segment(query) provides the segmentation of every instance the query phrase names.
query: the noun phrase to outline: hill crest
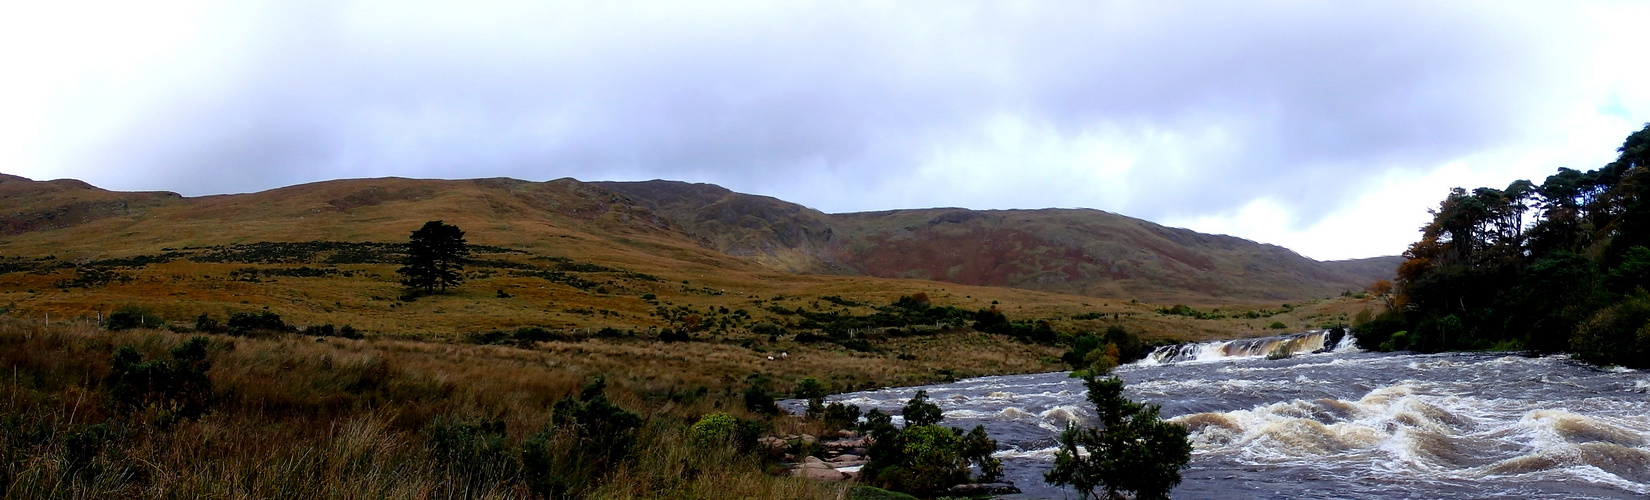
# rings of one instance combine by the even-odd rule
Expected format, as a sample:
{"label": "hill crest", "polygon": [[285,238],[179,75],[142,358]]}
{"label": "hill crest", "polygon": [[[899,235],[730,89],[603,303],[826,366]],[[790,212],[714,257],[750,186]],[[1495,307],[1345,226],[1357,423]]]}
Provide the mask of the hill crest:
{"label": "hill crest", "polygon": [[163,192],[115,192],[72,180],[36,181],[0,173],[0,252],[45,250],[108,254],[152,252],[164,247],[272,241],[398,241],[422,220],[446,220],[467,229],[471,242],[515,248],[527,248],[647,269],[661,266],[711,272],[720,269],[915,279],[1113,298],[1201,303],[1307,299],[1360,289],[1377,279],[1390,278],[1398,257],[1318,262],[1281,247],[1225,235],[1209,235],[1093,209],[980,210],[937,208],[829,214],[777,198],[736,192],[716,185],[675,181],[587,182],[569,178],[535,182],[504,178],[449,180],[388,178],[321,181],[253,193],[189,197]]}

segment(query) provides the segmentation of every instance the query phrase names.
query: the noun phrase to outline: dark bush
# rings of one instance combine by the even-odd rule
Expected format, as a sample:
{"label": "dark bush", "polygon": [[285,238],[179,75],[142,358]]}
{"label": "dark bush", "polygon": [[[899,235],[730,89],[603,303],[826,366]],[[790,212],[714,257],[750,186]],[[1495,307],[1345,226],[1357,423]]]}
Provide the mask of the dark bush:
{"label": "dark bush", "polygon": [[443,476],[466,497],[484,496],[494,485],[514,480],[519,471],[514,449],[509,444],[503,420],[497,419],[466,419],[449,416],[436,418],[424,428],[428,448],[435,461],[445,467]]}
{"label": "dark bush", "polygon": [[821,418],[827,426],[842,429],[856,427],[861,414],[861,410],[859,406],[846,404],[839,402],[831,402],[824,407]]}
{"label": "dark bush", "polygon": [[980,481],[994,481],[1001,476],[1001,462],[989,455],[997,449],[997,441],[991,440],[981,425],[966,434],[960,429],[940,427],[936,423],[943,418],[937,406],[927,402],[926,391],[919,391],[903,408],[907,426],[897,429],[891,422],[891,416],[874,409],[867,414],[864,427],[874,441],[868,452],[869,461],[862,470],[862,478],[869,483],[884,488],[927,496],[938,496],[952,486],[969,481],[969,467],[971,463],[980,467]]}
{"label": "dark bush", "polygon": [[536,495],[548,498],[578,497],[585,493],[579,489],[595,484],[600,476],[618,468],[620,463],[630,459],[634,451],[637,430],[644,424],[641,417],[614,404],[604,394],[606,384],[604,378],[598,377],[582,390],[578,396],[561,398],[554,404],[551,426],[528,438],[520,450],[525,481]]}
{"label": "dark bush", "polygon": [[212,400],[212,384],[206,373],[212,365],[206,358],[209,341],[204,337],[193,337],[170,350],[171,360],[154,359],[145,361],[141,353],[131,346],[124,346],[118,349],[111,359],[111,372],[105,380],[112,402],[118,409],[130,410],[152,406],[168,414],[183,418],[195,418],[207,411]]}
{"label": "dark bush", "polygon": [[149,309],[134,305],[127,305],[119,308],[109,315],[105,322],[106,329],[115,331],[142,327],[157,328],[165,326],[165,321]]}
{"label": "dark bush", "polygon": [[227,334],[239,336],[253,336],[276,333],[289,333],[295,329],[284,322],[278,314],[268,311],[253,313],[243,312],[231,314],[227,322]]}
{"label": "dark bush", "polygon": [[747,388],[743,396],[743,401],[746,409],[755,413],[772,416],[777,415],[780,411],[775,402],[772,396],[758,385],[753,384]]}
{"label": "dark bush", "polygon": [[196,319],[195,329],[197,332],[208,333],[225,333],[228,328],[218,321],[203,313]]}

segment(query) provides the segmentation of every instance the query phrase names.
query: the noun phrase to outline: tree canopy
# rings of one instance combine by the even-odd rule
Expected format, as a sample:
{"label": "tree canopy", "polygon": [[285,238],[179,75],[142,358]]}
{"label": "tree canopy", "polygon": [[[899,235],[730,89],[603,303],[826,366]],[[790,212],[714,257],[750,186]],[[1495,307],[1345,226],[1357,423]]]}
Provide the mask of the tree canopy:
{"label": "tree canopy", "polygon": [[463,282],[462,270],[469,253],[463,231],[456,226],[445,224],[441,221],[429,221],[421,228],[412,232],[408,244],[405,265],[397,271],[402,277],[402,285],[431,292],[438,288],[443,292]]}
{"label": "tree canopy", "polygon": [[1505,188],[1453,189],[1432,213],[1434,219],[1421,229],[1422,237],[1405,252],[1406,261],[1399,267],[1395,295],[1390,309],[1357,333],[1364,348],[1434,351],[1457,349],[1521,348],[1542,352],[1570,351],[1594,363],[1650,367],[1650,333],[1644,312],[1650,307],[1650,199],[1650,124],[1626,138],[1615,161],[1587,172],[1562,167],[1538,185],[1526,180],[1514,181]]}

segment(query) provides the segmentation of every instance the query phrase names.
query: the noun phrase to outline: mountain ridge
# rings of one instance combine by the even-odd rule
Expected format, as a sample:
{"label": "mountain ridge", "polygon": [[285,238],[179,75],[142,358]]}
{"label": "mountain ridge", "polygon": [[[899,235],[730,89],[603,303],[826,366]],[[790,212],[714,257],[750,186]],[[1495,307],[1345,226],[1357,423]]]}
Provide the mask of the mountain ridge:
{"label": "mountain ridge", "polygon": [[1398,257],[1319,262],[1282,247],[1225,235],[1210,235],[1093,209],[974,210],[957,208],[910,209],[830,214],[777,198],[736,192],[720,186],[677,181],[589,182],[568,178],[537,182],[503,178],[452,180],[385,178],[319,181],[251,193],[185,197],[171,192],[111,192],[71,178],[40,182],[0,173],[0,250],[11,254],[44,251],[96,254],[152,252],[165,247],[269,241],[398,241],[421,220],[446,220],[466,228],[473,243],[595,256],[630,267],[682,267],[706,274],[719,269],[914,279],[1112,298],[1203,303],[1308,299],[1357,289],[1390,276]]}
{"label": "mountain ridge", "polygon": [[[1339,261],[1315,261],[1286,248],[1227,235],[1210,235],[1094,209],[1053,209],[976,210],[957,208],[906,209],[830,214],[772,197],[739,193],[715,185],[656,180],[650,181],[592,183],[629,195],[640,204],[674,218],[693,234],[710,234],[712,246],[732,254],[746,255],[793,272],[821,272],[939,280],[973,285],[1006,286],[1097,296],[1133,296],[1154,300],[1175,298],[1169,289],[1177,287],[1208,298],[1221,297],[1273,300],[1309,297],[1360,289],[1378,279],[1388,279],[1401,259],[1395,256]],[[1240,276],[1265,286],[1248,285],[1208,273]],[[744,234],[730,234],[730,228],[744,228]]]}

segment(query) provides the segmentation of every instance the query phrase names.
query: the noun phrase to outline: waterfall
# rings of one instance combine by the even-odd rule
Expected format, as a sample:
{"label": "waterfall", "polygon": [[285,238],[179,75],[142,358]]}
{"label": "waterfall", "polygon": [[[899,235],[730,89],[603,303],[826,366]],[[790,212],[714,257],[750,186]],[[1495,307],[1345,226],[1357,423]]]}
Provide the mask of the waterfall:
{"label": "waterfall", "polygon": [[1317,330],[1302,333],[1269,337],[1180,344],[1160,347],[1135,364],[1142,365],[1155,365],[1184,362],[1263,357],[1279,349],[1292,355],[1310,353],[1335,352],[1355,350],[1353,337],[1350,333],[1338,334],[1331,330]]}

